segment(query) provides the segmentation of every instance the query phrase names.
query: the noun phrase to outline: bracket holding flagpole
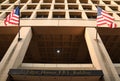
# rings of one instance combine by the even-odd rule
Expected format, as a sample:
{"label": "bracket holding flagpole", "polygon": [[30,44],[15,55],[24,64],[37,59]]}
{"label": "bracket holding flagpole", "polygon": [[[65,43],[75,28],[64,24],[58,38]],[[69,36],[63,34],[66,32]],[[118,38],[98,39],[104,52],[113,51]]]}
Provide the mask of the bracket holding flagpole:
{"label": "bracket holding flagpole", "polygon": [[20,35],[20,25],[18,31],[19,31],[18,34],[18,41],[21,41],[22,39]]}

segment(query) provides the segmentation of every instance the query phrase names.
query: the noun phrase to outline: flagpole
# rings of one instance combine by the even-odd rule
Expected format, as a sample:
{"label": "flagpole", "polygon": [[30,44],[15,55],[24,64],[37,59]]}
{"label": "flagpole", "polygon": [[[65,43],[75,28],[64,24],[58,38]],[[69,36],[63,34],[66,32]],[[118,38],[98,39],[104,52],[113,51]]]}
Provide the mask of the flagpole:
{"label": "flagpole", "polygon": [[[98,26],[94,27],[96,28],[96,40],[98,39],[98,35],[97,37],[98,31],[97,30]],[[98,0],[97,2],[97,14],[98,12],[98,8],[99,4],[98,6],[99,2]]]}
{"label": "flagpole", "polygon": [[[18,29],[19,27],[18,32],[19,30],[18,35],[18,41],[22,40],[21,36],[20,35],[20,28],[21,30],[20,23],[20,13],[19,14],[19,18]],[[19,0],[19,5],[18,6],[19,8],[20,9],[20,2],[22,1]],[[19,10],[19,12],[21,11]]]}

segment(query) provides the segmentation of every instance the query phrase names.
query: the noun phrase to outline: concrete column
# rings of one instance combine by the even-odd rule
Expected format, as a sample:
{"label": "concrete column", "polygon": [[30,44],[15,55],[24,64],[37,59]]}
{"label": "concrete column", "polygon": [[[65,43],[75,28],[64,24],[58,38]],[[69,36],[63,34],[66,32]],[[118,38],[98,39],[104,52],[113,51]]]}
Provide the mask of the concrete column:
{"label": "concrete column", "polygon": [[29,27],[24,27],[20,29],[21,36],[22,40],[18,42],[18,33],[17,35],[10,46],[5,55],[1,61],[0,70],[0,81],[6,81],[7,77],[8,77],[8,73],[11,68],[17,68],[21,65],[26,52],[29,44],[32,37],[32,35],[31,28]]}
{"label": "concrete column", "polygon": [[111,60],[107,51],[106,50],[105,46],[104,46],[102,41],[98,33],[97,36],[98,34],[97,39],[96,41],[96,29],[94,28],[86,28],[85,35],[85,37],[87,44],[90,54],[93,64],[97,69],[102,69],[104,74],[104,77],[105,81],[120,81],[120,79],[116,70]]}

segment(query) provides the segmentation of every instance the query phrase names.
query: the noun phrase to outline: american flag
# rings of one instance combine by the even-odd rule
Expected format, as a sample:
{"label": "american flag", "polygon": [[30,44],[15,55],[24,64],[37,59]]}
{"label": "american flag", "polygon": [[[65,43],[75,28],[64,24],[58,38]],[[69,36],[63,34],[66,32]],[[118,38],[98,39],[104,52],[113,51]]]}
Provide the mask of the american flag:
{"label": "american flag", "polygon": [[5,26],[6,25],[11,24],[15,25],[19,25],[19,21],[20,11],[19,7],[17,7],[9,14],[8,15],[4,21]]}
{"label": "american flag", "polygon": [[113,17],[110,15],[105,11],[101,8],[99,7],[96,8],[98,9],[97,16],[97,26],[100,26],[106,24],[111,28],[116,28],[117,26],[117,25],[114,21],[114,17]]}

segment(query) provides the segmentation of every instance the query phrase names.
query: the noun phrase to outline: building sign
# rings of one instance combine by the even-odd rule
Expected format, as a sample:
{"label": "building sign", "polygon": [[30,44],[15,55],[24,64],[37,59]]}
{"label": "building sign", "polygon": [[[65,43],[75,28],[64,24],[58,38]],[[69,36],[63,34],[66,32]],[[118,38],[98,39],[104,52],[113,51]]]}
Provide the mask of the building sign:
{"label": "building sign", "polygon": [[10,75],[28,75],[41,76],[103,76],[103,74],[102,70],[33,70],[19,69],[11,69],[9,72]]}

